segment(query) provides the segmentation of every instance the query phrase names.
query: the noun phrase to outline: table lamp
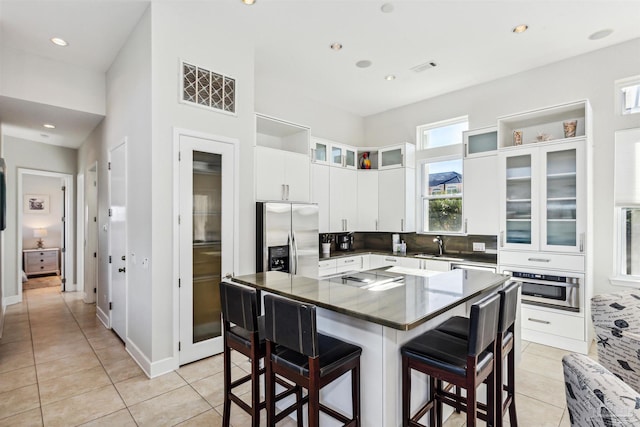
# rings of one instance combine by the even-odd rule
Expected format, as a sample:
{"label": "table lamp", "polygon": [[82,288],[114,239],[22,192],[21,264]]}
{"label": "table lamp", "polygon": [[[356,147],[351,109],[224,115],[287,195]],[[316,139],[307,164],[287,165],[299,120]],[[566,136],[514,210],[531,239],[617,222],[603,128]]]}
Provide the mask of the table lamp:
{"label": "table lamp", "polygon": [[37,249],[43,249],[44,247],[44,243],[42,239],[42,238],[47,237],[47,229],[43,228],[38,228],[34,229],[34,238],[38,238],[37,245]]}

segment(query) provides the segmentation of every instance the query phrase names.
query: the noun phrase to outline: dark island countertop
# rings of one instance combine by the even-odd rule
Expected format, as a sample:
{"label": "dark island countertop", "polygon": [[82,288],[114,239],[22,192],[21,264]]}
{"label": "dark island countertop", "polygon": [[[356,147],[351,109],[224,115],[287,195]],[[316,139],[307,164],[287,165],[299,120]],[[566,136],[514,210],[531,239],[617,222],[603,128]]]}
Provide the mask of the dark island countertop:
{"label": "dark island countertop", "polygon": [[400,267],[385,267],[365,272],[386,277],[401,276],[401,284],[389,282],[372,290],[346,283],[352,283],[338,278],[327,280],[314,279],[275,271],[233,277],[231,280],[261,290],[311,304],[357,318],[400,330],[409,330],[431,319],[480,295],[499,288],[509,277],[484,271],[468,270],[455,270],[444,272],[415,271],[415,275]]}

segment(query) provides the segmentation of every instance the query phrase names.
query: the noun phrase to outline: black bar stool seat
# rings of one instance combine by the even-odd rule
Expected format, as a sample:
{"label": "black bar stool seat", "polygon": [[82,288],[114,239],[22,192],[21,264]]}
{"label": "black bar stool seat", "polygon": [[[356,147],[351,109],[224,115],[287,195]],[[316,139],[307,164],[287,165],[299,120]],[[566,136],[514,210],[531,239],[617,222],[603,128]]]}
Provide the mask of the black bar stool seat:
{"label": "black bar stool seat", "polygon": [[[466,340],[458,338],[434,329],[424,333],[404,345],[401,350],[401,354],[416,360],[439,368],[443,370],[459,376],[465,376],[467,369],[467,363],[468,345]],[[485,351],[479,355],[476,369],[477,373],[483,370],[493,362],[493,353]]]}
{"label": "black bar stool seat", "polygon": [[[494,373],[499,310],[501,297],[497,294],[493,294],[472,305],[467,335],[469,339],[463,339],[435,329],[427,331],[405,343],[401,349],[402,363],[402,417],[403,427],[421,426],[419,420],[429,413],[429,426],[442,426],[443,418],[442,404],[447,404],[457,409],[463,407],[467,414],[467,427],[476,426],[476,416],[486,421],[488,425],[493,427],[496,405],[494,401],[495,389]],[[411,377],[414,370],[429,376],[429,397],[412,416],[411,410]],[[475,389],[483,383],[487,384],[487,397],[486,414],[479,413]],[[463,388],[467,391],[466,396],[454,395],[442,386],[444,382]]]}
{"label": "black bar stool seat", "polygon": [[[333,337],[318,333],[320,377],[324,377],[345,364],[350,362],[360,356],[362,349],[355,345],[340,340]],[[276,363],[295,371],[304,376],[309,376],[309,358],[302,354],[282,346],[278,346],[272,356],[272,360]]]}
{"label": "black bar stool seat", "polygon": [[[249,349],[253,346],[251,341],[253,333],[239,326],[231,326],[227,332],[226,338]],[[266,347],[265,334],[264,330],[265,320],[264,316],[257,316],[258,336],[258,353],[263,357],[265,353]]]}
{"label": "black bar stool seat", "polygon": [[[273,295],[264,295],[265,313],[266,354],[265,358],[266,374],[267,425],[272,426],[296,410],[299,426],[303,417],[302,408],[305,403],[308,407],[308,427],[318,427],[320,410],[349,427],[360,426],[360,356],[363,350],[357,346],[329,336],[318,333],[316,323],[316,306]],[[347,373],[351,373],[351,402],[352,412],[350,417],[320,402],[320,389]],[[298,386],[307,389],[307,395],[303,398],[298,395],[296,402],[276,414],[276,402],[279,398],[275,393],[276,389],[275,385],[280,376]]]}
{"label": "black bar stool seat", "polygon": [[[497,335],[495,369],[496,375],[496,426],[501,427],[503,423],[502,417],[508,410],[510,419],[510,426],[518,427],[515,403],[515,362],[514,343],[515,321],[517,305],[518,283],[514,282],[497,292],[501,295],[500,308]],[[436,330],[464,340],[468,339],[470,319],[462,316],[454,316],[437,326]],[[504,360],[507,356],[507,373],[506,384],[503,384]],[[501,393],[506,390],[506,399]],[[461,406],[457,406],[456,411],[461,410]],[[455,389],[458,396],[460,389]]]}

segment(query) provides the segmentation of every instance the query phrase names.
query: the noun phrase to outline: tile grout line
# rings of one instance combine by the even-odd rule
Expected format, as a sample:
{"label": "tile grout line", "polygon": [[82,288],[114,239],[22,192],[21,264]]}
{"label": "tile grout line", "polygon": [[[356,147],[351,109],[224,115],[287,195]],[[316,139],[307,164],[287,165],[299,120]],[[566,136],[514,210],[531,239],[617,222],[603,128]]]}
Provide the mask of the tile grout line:
{"label": "tile grout line", "polygon": [[[75,314],[71,309],[67,303],[66,298],[62,297],[65,306],[69,311],[74,319],[87,343],[90,347],[98,362],[104,371],[112,386],[121,400],[134,423],[138,426],[140,426],[131,412],[128,405],[118,389],[110,375],[109,375],[103,362],[98,355],[95,348],[91,345],[83,327],[79,323]],[[89,421],[86,423],[93,421],[109,416],[117,412],[122,409],[120,409]],[[107,329],[105,326],[105,330],[111,330]]]}

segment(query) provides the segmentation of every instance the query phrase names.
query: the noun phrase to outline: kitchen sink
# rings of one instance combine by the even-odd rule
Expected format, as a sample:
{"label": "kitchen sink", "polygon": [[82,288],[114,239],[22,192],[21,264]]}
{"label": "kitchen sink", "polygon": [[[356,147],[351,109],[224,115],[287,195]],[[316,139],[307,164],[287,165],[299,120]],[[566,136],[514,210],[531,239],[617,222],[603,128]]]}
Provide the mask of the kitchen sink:
{"label": "kitchen sink", "polygon": [[430,254],[417,254],[413,257],[427,259],[431,259],[447,261],[462,261],[465,259],[458,257],[453,257],[444,255]]}

